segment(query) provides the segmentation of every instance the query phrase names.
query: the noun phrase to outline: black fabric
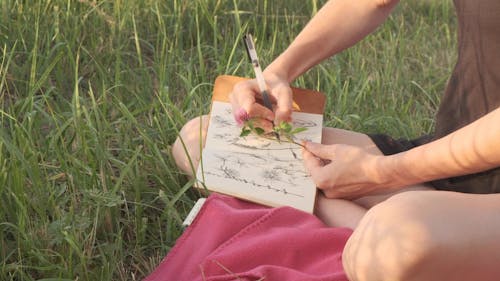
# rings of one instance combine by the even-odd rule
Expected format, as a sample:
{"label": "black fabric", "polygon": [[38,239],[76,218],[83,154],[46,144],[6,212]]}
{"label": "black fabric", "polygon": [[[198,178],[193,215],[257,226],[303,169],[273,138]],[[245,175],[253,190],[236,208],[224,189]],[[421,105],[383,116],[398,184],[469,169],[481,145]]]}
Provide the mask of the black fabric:
{"label": "black fabric", "polygon": [[[466,193],[475,193],[479,194],[492,193],[500,193],[500,184],[498,175],[499,171],[499,167],[498,168],[480,173],[432,181],[427,183],[438,190],[444,190],[461,192]],[[393,155],[413,148],[426,143],[431,140],[432,136],[424,136],[415,140],[397,139],[397,140],[387,135],[379,134],[370,134],[368,135],[381,151],[385,155]]]}
{"label": "black fabric", "polygon": [[381,150],[384,155],[391,155],[399,153],[405,151],[409,150],[417,146],[427,143],[432,136],[427,135],[414,140],[400,139],[396,140],[389,136],[384,134],[370,134],[368,135],[377,146]]}

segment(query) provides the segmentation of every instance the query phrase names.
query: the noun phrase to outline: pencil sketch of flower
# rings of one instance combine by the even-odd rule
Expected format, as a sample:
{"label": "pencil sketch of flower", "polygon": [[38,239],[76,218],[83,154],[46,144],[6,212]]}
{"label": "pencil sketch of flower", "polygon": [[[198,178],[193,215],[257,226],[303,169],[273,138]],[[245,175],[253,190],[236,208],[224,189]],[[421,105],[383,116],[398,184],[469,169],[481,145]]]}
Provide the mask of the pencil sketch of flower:
{"label": "pencil sketch of flower", "polygon": [[224,134],[215,134],[212,136],[216,139],[221,141],[225,139],[226,137],[226,135]]}
{"label": "pencil sketch of flower", "polygon": [[307,120],[304,120],[296,118],[296,119],[293,120],[293,125],[296,127],[303,127],[308,128],[313,127],[317,125],[315,122]]}
{"label": "pencil sketch of flower", "polygon": [[266,180],[267,181],[280,181],[280,175],[277,171],[273,169],[274,170],[265,169],[267,170],[263,170],[261,174],[262,178]]}
{"label": "pencil sketch of flower", "polygon": [[213,117],[213,120],[215,124],[215,126],[219,128],[224,127],[232,126],[232,122],[229,120],[224,118],[224,117],[217,115]]}
{"label": "pencil sketch of flower", "polygon": [[226,167],[222,167],[222,171],[223,171],[227,179],[228,178],[235,179],[240,177],[240,174],[238,170]]}

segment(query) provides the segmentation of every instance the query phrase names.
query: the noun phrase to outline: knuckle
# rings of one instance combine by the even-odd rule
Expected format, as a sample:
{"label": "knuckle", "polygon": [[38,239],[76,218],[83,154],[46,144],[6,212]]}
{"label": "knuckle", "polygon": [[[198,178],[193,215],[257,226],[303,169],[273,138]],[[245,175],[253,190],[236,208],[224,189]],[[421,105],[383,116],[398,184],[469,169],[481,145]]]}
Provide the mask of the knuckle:
{"label": "knuckle", "polygon": [[322,177],[315,179],[315,182],[318,188],[323,189],[328,189],[333,187],[333,185],[331,181],[328,178]]}
{"label": "knuckle", "polygon": [[240,83],[237,83],[233,88],[233,94],[239,96],[246,95],[252,92],[248,85]]}
{"label": "knuckle", "polygon": [[281,108],[279,109],[281,114],[284,116],[286,116],[291,115],[292,111],[290,107],[289,109],[288,107],[286,108]]}
{"label": "knuckle", "polygon": [[246,81],[244,82],[240,82],[235,84],[233,88],[234,88],[234,90],[238,92],[245,89],[246,87],[247,89],[246,83],[247,85]]}
{"label": "knuckle", "polygon": [[337,193],[332,190],[324,190],[323,193],[325,196],[325,197],[330,199],[335,198],[337,197]]}
{"label": "knuckle", "polygon": [[239,84],[234,85],[234,88],[235,92],[238,92],[242,90],[243,88],[244,90],[244,85],[240,84],[242,83],[237,83]]}

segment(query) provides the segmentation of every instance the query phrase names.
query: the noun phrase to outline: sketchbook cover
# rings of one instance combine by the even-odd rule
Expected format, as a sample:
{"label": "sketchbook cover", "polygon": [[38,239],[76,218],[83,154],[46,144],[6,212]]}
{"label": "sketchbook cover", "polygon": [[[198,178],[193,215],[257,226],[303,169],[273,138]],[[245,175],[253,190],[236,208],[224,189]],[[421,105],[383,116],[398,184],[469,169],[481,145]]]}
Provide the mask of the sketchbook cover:
{"label": "sketchbook cover", "polygon": [[[252,135],[240,137],[241,128],[235,123],[228,97],[233,85],[244,78],[232,76],[219,76],[215,83],[209,124],[205,146],[197,173],[198,187],[233,196],[272,207],[289,206],[311,213],[313,212],[316,193],[316,187],[303,166],[301,147],[295,144],[279,142]],[[325,97],[319,92],[293,88],[294,100],[294,110],[292,117],[294,127],[306,127],[307,130],[296,135],[298,140],[305,139],[321,143],[322,122]]]}

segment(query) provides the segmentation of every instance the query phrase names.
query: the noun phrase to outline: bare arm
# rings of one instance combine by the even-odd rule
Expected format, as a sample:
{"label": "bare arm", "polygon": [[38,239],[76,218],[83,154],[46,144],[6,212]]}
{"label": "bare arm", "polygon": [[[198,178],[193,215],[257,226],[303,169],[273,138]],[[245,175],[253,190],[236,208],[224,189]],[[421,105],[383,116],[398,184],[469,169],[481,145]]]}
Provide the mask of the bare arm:
{"label": "bare arm", "polygon": [[[437,179],[469,174],[488,170],[500,166],[500,107],[472,123],[442,138],[432,142],[398,154],[387,156],[373,155],[360,148],[342,144],[324,145],[307,142],[303,155],[306,166],[317,186],[322,189],[327,197],[334,198],[355,198],[391,189],[397,189],[414,184],[425,182]],[[326,166],[321,159],[331,160]]]}
{"label": "bare arm", "polygon": [[387,157],[382,166],[382,172],[386,177],[389,173],[395,182],[401,182],[397,185],[429,181],[430,180],[474,173],[491,169],[500,166],[500,108],[498,108],[472,123],[446,136],[431,143],[418,147],[406,152]]}
{"label": "bare arm", "polygon": [[276,104],[275,114],[255,101],[259,91],[255,80],[244,81],[236,85],[231,96],[233,111],[237,112],[243,109],[252,117],[258,116],[268,120],[290,121],[292,106],[291,91],[289,83],[312,67],[327,58],[353,45],[377,28],[387,17],[398,1],[394,0],[329,0],[311,20],[284,52],[279,56],[263,71],[269,91]]}
{"label": "bare arm", "polygon": [[290,82],[315,65],[327,58],[353,45],[373,31],[386,19],[398,1],[390,0],[385,1],[377,0],[360,0],[356,1],[348,0],[331,0],[325,4],[306,26],[287,49],[266,68],[265,72],[278,74],[282,78]]}

